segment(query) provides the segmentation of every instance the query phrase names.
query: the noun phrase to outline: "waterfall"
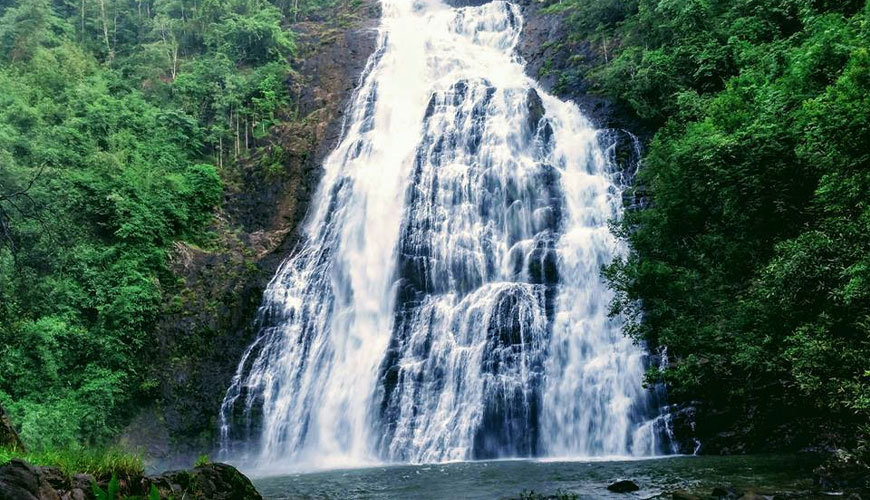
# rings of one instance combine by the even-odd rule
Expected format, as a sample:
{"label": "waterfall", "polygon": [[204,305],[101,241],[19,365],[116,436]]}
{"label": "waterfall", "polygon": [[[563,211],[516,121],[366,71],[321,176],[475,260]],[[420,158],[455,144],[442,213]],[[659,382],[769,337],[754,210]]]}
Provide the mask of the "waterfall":
{"label": "waterfall", "polygon": [[427,462],[504,457],[547,456],[555,457],[653,455],[662,451],[662,429],[651,416],[651,399],[642,386],[645,352],[621,334],[619,320],[607,317],[611,294],[600,278],[600,268],[625,250],[607,225],[621,213],[621,187],[596,131],[575,106],[547,94],[526,74],[515,49],[523,21],[517,6],[497,0],[478,7],[451,8],[437,0],[384,0],[379,41],[351,104],[343,138],[324,163],[323,177],[305,226],[304,242],[282,265],[265,292],[257,323],[259,336],[245,352],[220,411],[223,452],[239,454],[264,466],[283,462],[346,466],[371,461]]}

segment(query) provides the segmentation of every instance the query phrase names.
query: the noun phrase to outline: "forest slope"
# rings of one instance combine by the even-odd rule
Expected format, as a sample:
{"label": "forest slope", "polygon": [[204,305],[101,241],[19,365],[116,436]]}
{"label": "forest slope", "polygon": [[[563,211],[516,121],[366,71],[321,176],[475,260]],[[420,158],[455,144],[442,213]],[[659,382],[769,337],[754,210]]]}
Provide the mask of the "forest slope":
{"label": "forest slope", "polygon": [[618,294],[613,313],[628,317],[627,333],[655,349],[665,349],[670,365],[649,371],[649,382],[667,382],[672,401],[695,414],[698,435],[710,453],[794,449],[813,444],[867,447],[870,395],[870,126],[870,7],[864,0],[666,0],[565,0],[546,3],[537,13],[558,23],[559,36],[550,37],[536,76],[550,82],[557,93],[581,92],[613,100],[627,112],[615,122],[637,123],[637,130],[651,137],[629,202],[633,207],[618,230],[631,242],[632,254],[607,268],[606,275]]}
{"label": "forest slope", "polygon": [[264,283],[295,240],[294,232],[318,177],[316,163],[337,133],[341,110],[372,47],[374,34],[365,30],[378,15],[371,2],[316,0],[271,3],[264,0],[217,2],[104,0],[99,2],[24,0],[0,3],[0,320],[0,400],[28,446],[34,449],[98,446],[115,441],[124,428],[124,443],[160,455],[187,443],[205,452],[212,448],[219,401],[245,344]]}

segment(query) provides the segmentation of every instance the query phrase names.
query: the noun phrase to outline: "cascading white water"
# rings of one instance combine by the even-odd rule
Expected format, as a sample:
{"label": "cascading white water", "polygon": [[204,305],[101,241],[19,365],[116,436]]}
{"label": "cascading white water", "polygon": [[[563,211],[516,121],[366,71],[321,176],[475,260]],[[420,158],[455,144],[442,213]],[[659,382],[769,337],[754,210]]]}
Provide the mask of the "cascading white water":
{"label": "cascading white water", "polygon": [[648,397],[642,386],[644,352],[621,335],[619,322],[607,317],[611,294],[600,279],[600,268],[623,250],[607,222],[620,216],[621,192],[595,130],[575,106],[545,94],[526,74],[514,50],[523,22],[516,6],[499,0],[479,7],[451,8],[437,0],[384,0],[379,44],[352,103],[344,137],[325,162],[323,179],[307,222],[305,244],[283,264],[266,291],[258,320],[259,336],[245,353],[221,409],[223,448],[230,453],[233,443],[248,442],[250,456],[264,466],[282,462],[345,466],[372,460],[420,462],[518,456],[652,455],[659,452],[660,426],[649,420]]}

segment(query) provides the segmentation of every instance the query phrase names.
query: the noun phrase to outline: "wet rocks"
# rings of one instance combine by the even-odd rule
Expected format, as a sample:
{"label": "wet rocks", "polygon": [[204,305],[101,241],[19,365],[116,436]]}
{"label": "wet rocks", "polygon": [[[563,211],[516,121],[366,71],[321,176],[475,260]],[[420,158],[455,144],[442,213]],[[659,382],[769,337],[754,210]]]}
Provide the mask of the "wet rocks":
{"label": "wet rocks", "polygon": [[[202,500],[261,500],[262,498],[249,479],[233,467],[225,464],[214,463],[196,467],[191,470],[167,472],[157,476],[119,478],[120,493],[121,498],[130,496],[143,497],[148,495],[154,486],[162,498],[180,498]],[[107,490],[108,477],[97,481],[90,475],[80,474],[70,477],[57,467],[36,467],[18,458],[0,466],[0,500],[89,500],[95,498],[92,485],[96,482],[101,489]]]}
{"label": "wet rocks", "polygon": [[60,500],[60,496],[41,474],[39,469],[22,460],[14,459],[0,467],[0,498],[4,499],[27,500]]}
{"label": "wet rocks", "polygon": [[85,500],[94,498],[92,487],[94,480],[90,475],[82,474],[69,477],[58,467],[40,467],[34,466],[21,459],[14,459],[9,462],[0,466],[0,499],[19,500]]}
{"label": "wet rocks", "polygon": [[627,493],[637,491],[641,488],[634,482],[630,480],[619,480],[607,486],[607,489],[612,492],[619,493]]}
{"label": "wet rocks", "polygon": [[207,500],[258,500],[262,498],[249,479],[232,466],[219,463],[213,463],[196,467],[192,470],[174,471],[164,473],[158,476],[143,479],[143,491],[147,492],[153,484],[163,497],[186,498]]}
{"label": "wet rocks", "polygon": [[846,489],[839,491],[824,491],[817,489],[795,489],[779,490],[762,487],[738,488],[732,485],[715,486],[708,494],[693,487],[662,494],[654,498],[671,498],[676,500],[814,500],[831,496],[857,500],[870,498],[869,491],[858,488]]}
{"label": "wet rocks", "polygon": [[544,116],[545,111],[541,97],[535,89],[530,89],[527,91],[528,125],[529,130],[533,133],[536,131],[541,118]]}
{"label": "wet rocks", "polygon": [[728,486],[724,487],[723,486],[719,486],[712,489],[711,496],[720,499],[734,499],[743,497],[743,492],[732,487]]}
{"label": "wet rocks", "polygon": [[534,0],[516,0],[522,11],[524,22],[517,50],[526,62],[526,73],[537,80],[544,89],[574,102],[589,119],[599,128],[628,129],[643,138],[647,136],[645,128],[635,115],[621,103],[596,94],[593,90],[593,82],[586,77],[588,71],[578,71],[578,63],[588,69],[604,63],[606,58],[602,48],[593,40],[569,40],[565,35],[571,31],[566,25],[567,16],[561,13],[553,13],[545,10],[547,4]]}

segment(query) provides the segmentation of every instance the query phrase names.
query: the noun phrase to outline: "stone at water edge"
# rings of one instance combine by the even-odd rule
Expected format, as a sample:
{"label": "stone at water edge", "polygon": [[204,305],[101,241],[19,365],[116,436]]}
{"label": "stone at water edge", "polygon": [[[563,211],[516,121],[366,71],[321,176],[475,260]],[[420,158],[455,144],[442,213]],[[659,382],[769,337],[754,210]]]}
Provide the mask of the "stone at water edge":
{"label": "stone at water edge", "polygon": [[621,480],[615,482],[611,484],[607,487],[608,490],[617,493],[625,493],[637,491],[641,488],[634,482],[630,480]]}
{"label": "stone at water edge", "polygon": [[155,486],[162,496],[183,497],[187,499],[212,500],[262,500],[262,497],[248,478],[235,468],[227,464],[217,463],[196,466],[193,470],[170,471],[157,476],[145,478],[143,482],[144,490],[149,491],[151,484]]}
{"label": "stone at water edge", "polygon": [[679,490],[672,493],[672,500],[700,500],[702,499],[698,496],[682,490]]}
{"label": "stone at water edge", "polygon": [[743,496],[743,492],[742,492],[730,486],[726,487],[715,487],[712,491],[711,496],[717,498],[735,499]]}

